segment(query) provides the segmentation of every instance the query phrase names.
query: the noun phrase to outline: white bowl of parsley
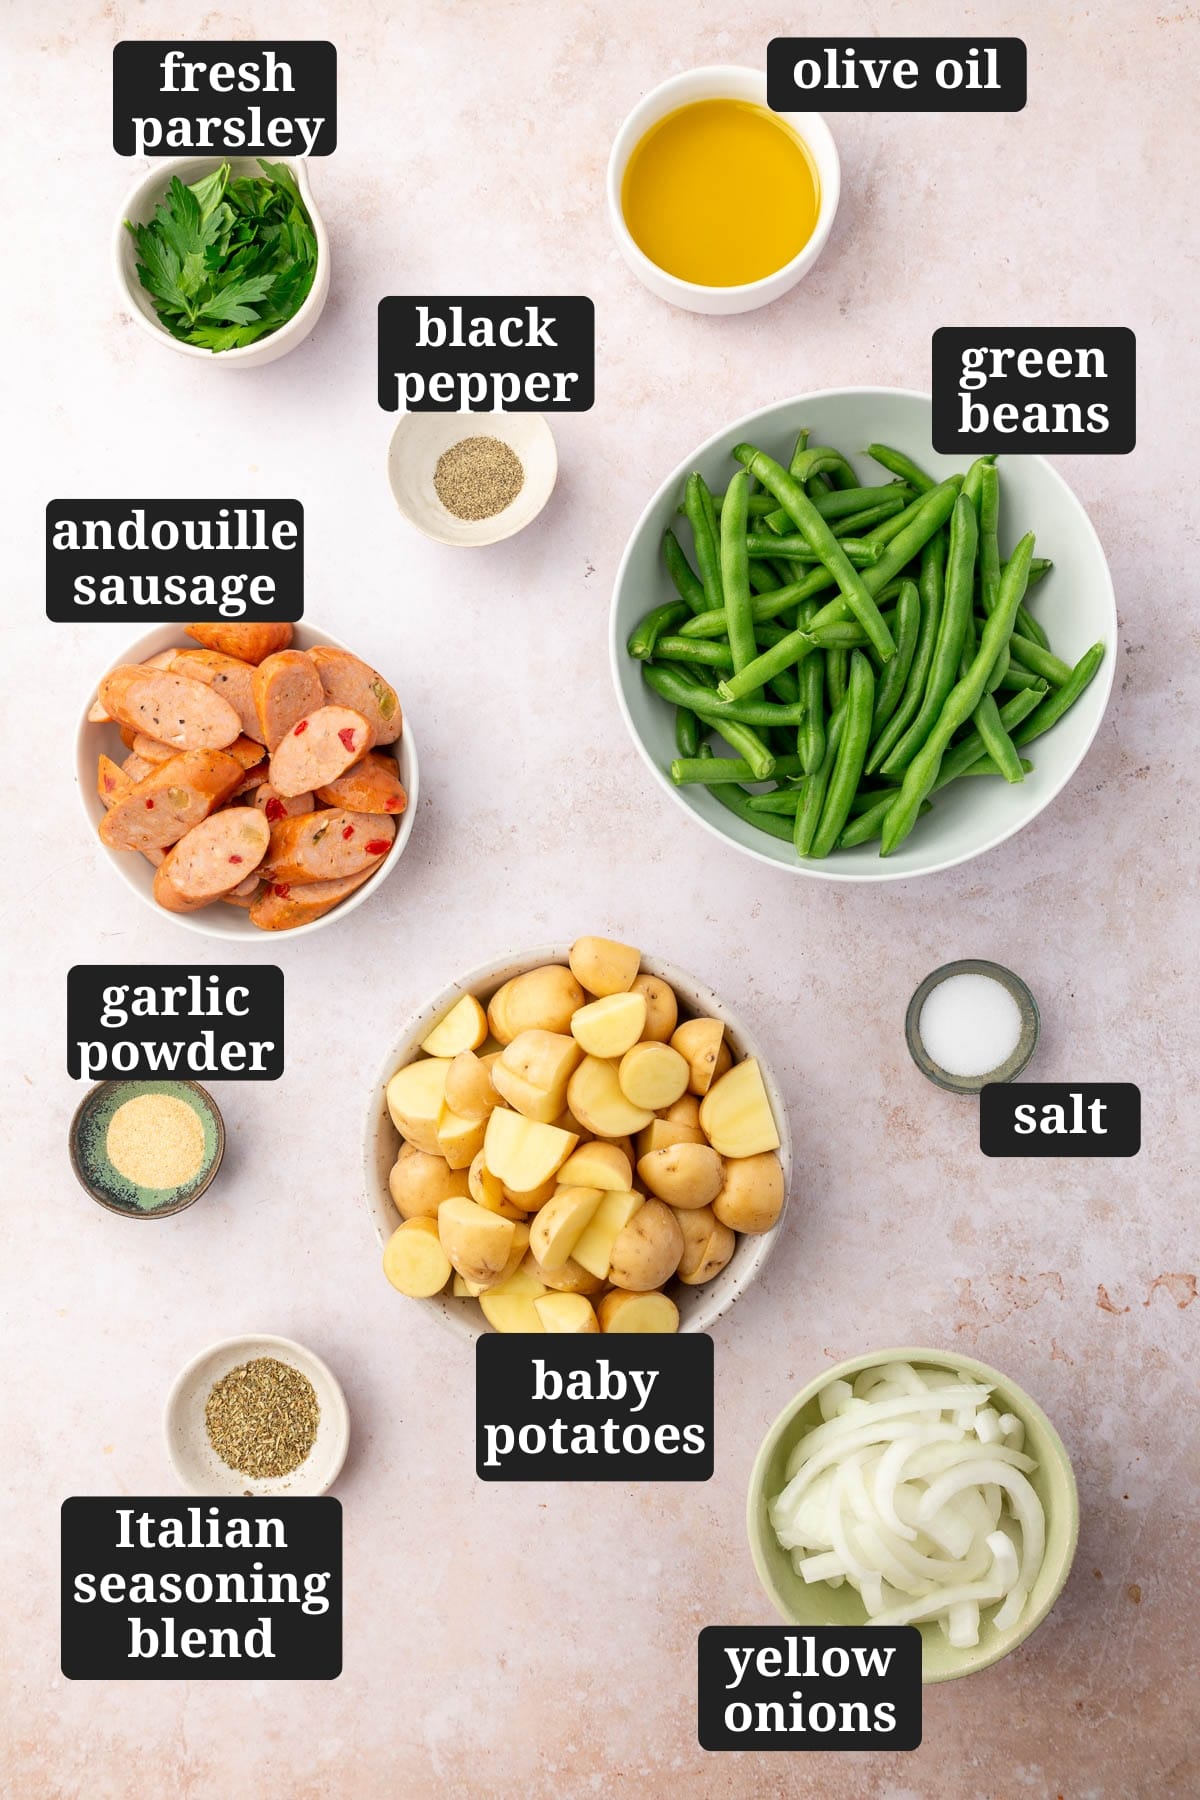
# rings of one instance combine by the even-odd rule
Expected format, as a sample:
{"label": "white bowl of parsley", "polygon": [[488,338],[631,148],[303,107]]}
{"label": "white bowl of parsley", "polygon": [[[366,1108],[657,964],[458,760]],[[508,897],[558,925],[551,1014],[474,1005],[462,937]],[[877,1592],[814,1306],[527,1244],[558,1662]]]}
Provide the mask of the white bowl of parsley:
{"label": "white bowl of parsley", "polygon": [[305,161],[191,157],[158,162],[128,193],[116,226],[113,249],[117,282],[136,324],[154,338],[186,356],[252,367],[273,361],[298,345],[316,325],[329,291],[329,249],[323,223],[313,203]]}

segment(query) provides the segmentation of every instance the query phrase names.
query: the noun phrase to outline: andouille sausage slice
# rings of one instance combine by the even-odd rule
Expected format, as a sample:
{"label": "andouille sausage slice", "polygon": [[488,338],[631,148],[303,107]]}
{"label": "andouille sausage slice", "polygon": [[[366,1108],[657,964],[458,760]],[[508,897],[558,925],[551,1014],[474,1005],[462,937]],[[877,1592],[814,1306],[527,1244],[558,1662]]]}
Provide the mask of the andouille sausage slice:
{"label": "andouille sausage slice", "polygon": [[224,749],[241,735],[239,717],[230,703],[195,678],[128,664],[112,671],[101,684],[99,698],[115,721],[177,750]]}
{"label": "andouille sausage slice", "polygon": [[184,627],[186,634],[203,647],[257,665],[270,655],[287,647],[292,642],[293,626],[285,622],[256,622],[242,623],[226,622],[189,624]]}
{"label": "andouille sausage slice", "polygon": [[133,785],[133,778],[128,772],[105,755],[101,754],[98,759],[97,776],[97,796],[106,809],[110,808],[125,796]]}
{"label": "andouille sausage slice", "polygon": [[129,778],[131,782],[140,781],[153,772],[159,763],[150,761],[135,752],[131,752],[124,760],[121,766],[122,770]]}
{"label": "andouille sausage slice", "polygon": [[374,739],[371,726],[363,715],[347,707],[326,704],[299,720],[276,748],[271,757],[269,781],[281,795],[288,797],[310,792],[335,780],[372,748]]}
{"label": "andouille sausage slice", "polygon": [[269,844],[270,830],[263,816],[254,807],[228,807],[197,824],[174,846],[155,875],[154,896],[167,910],[194,910],[228,894],[257,869]]}
{"label": "andouille sausage slice", "polygon": [[99,824],[100,837],[110,848],[143,851],[152,848],[163,848],[175,843],[229,798],[243,775],[238,761],[221,751],[195,751],[184,753],[159,766],[137,783],[109,810]]}
{"label": "andouille sausage slice", "polygon": [[277,931],[293,929],[322,917],[370,878],[373,869],[367,868],[354,875],[339,879],[301,884],[267,883],[249,908],[251,921],[262,930]]}
{"label": "andouille sausage slice", "polygon": [[383,745],[395,742],[401,736],[403,719],[400,703],[395,689],[373,668],[349,652],[329,646],[315,646],[308,654],[316,667],[328,702],[349,707],[361,713],[373,726],[375,743]]}
{"label": "andouille sausage slice", "polygon": [[[169,669],[177,653],[174,648],[157,654],[145,660],[141,666],[148,669],[153,668],[163,670]],[[98,699],[89,710],[87,717],[89,722],[96,723],[111,722],[112,716]]]}
{"label": "andouille sausage slice", "polygon": [[390,849],[396,832],[391,819],[334,808],[315,811],[309,815],[279,820],[270,826],[270,846],[263,863],[263,873],[271,881],[284,884],[336,880],[376,866]]}
{"label": "andouille sausage slice", "polygon": [[261,891],[263,884],[258,872],[254,872],[235,888],[220,897],[220,903],[238,907],[248,912]]}
{"label": "andouille sausage slice", "polygon": [[372,751],[345,773],[317,791],[317,798],[330,806],[340,806],[361,812],[399,816],[406,808],[407,798],[396,763],[391,757]]}
{"label": "andouille sausage slice", "polygon": [[142,732],[134,731],[129,733],[128,728],[122,728],[121,734],[122,740],[132,752],[146,762],[153,764],[164,762],[179,754],[178,749],[154,739]]}
{"label": "andouille sausage slice", "polygon": [[299,720],[320,708],[324,703],[324,691],[315,665],[306,653],[288,649],[266,658],[254,671],[252,689],[258,724],[257,733],[272,752]]}
{"label": "andouille sausage slice", "polygon": [[236,789],[232,798],[247,796],[246,804],[252,803],[251,798],[266,778],[269,768],[269,762],[264,758],[252,766],[244,770],[243,778]]}
{"label": "andouille sausage slice", "polygon": [[197,649],[176,651],[172,665],[173,671],[200,680],[228,701],[238,715],[243,734],[262,743],[253,695],[254,665],[214,650]]}
{"label": "andouille sausage slice", "polygon": [[272,824],[286,817],[306,815],[314,810],[314,796],[310,793],[287,797],[279,795],[268,780],[263,780],[255,791],[254,802]]}

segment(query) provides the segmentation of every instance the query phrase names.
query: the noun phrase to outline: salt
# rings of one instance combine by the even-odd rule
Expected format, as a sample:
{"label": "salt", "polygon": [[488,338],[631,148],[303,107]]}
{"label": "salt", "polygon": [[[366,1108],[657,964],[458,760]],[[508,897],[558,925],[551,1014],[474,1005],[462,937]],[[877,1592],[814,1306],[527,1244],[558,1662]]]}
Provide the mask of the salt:
{"label": "salt", "polygon": [[949,977],[932,988],[920,1010],[919,1031],[927,1056],[946,1073],[961,1078],[982,1076],[1000,1068],[1014,1053],[1021,1038],[1022,1018],[1018,1004],[1006,986],[989,976],[966,972]]}

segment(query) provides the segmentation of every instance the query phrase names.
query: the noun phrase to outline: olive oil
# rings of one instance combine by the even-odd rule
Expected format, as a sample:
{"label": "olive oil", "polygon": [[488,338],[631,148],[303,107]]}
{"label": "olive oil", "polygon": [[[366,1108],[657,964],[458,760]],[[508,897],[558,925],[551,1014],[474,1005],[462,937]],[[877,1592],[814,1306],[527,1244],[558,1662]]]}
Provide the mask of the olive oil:
{"label": "olive oil", "polygon": [[629,159],[622,184],[622,211],[629,231],[642,252],[662,270],[684,281],[712,287],[738,286],[769,276],[792,260],[813,235],[819,211],[819,182],[809,150],[779,116],[751,102],[714,98],[685,105],[658,121],[640,140]]}

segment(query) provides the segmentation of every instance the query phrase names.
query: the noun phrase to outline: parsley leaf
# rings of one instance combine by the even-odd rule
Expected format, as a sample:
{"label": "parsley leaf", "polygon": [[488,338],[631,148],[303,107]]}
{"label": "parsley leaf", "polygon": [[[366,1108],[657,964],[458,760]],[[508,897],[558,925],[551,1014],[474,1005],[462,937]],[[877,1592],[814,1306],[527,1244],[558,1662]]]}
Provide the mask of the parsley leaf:
{"label": "parsley leaf", "polygon": [[138,276],[162,324],[173,336],[217,353],[254,342],[274,332],[295,315],[311,290],[317,259],[316,235],[290,168],[260,159],[262,177],[232,176],[226,162],[191,187],[174,178],[148,224],[126,223],[136,243]]}

